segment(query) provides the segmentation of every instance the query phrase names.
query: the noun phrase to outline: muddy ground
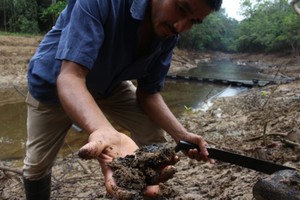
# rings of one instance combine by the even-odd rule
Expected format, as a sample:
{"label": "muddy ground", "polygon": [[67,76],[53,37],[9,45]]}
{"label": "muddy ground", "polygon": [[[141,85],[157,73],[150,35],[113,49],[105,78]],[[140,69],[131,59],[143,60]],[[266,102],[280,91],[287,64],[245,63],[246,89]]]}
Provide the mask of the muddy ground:
{"label": "muddy ground", "polygon": [[[213,99],[213,104],[208,111],[186,112],[180,117],[180,121],[192,132],[202,135],[210,144],[220,148],[286,165],[300,170],[300,80],[300,57],[295,55],[236,54],[232,55],[220,53],[193,53],[176,49],[173,60],[171,72],[187,70],[196,66],[197,62],[208,62],[214,59],[229,59],[242,65],[246,64],[260,68],[262,72],[284,77],[293,77],[297,80],[284,84],[272,85],[261,88],[254,88],[237,96]],[[185,200],[210,199],[220,200],[224,199],[249,200],[253,199],[252,189],[257,180],[269,176],[259,172],[217,161],[214,165],[191,160],[179,154],[181,160],[176,164],[177,172],[173,178],[166,183],[177,191],[179,195],[168,199]],[[53,170],[52,193],[52,199],[110,199],[106,193],[102,174],[97,162],[80,160],[75,152],[63,158],[58,158]],[[16,88],[26,92],[26,74],[27,64],[42,37],[24,37],[0,36],[0,96],[1,94],[0,105],[4,105],[8,103],[19,102],[24,100],[18,91],[11,88]],[[21,176],[18,168],[14,172],[7,170],[0,170],[0,199],[24,199]],[[4,165],[10,169],[16,169],[7,162],[0,162],[0,166]]]}

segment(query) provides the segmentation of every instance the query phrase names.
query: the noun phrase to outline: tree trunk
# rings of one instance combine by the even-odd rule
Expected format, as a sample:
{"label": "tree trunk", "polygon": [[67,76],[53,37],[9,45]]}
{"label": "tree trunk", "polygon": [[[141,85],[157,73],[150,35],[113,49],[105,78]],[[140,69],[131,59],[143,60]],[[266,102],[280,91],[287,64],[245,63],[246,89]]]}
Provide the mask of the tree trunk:
{"label": "tree trunk", "polygon": [[6,8],[6,0],[3,0],[3,19],[4,31],[7,32],[7,23]]}
{"label": "tree trunk", "polygon": [[297,5],[297,4],[300,0],[292,0],[291,3],[290,3],[296,13],[300,16],[300,9]]}

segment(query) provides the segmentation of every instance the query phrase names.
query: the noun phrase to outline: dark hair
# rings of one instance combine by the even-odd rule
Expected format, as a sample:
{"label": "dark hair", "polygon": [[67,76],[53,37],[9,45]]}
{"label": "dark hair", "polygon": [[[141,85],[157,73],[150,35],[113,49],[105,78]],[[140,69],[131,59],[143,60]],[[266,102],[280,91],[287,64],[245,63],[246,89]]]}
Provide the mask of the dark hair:
{"label": "dark hair", "polygon": [[222,4],[222,0],[206,0],[209,5],[212,9],[216,11],[220,10],[220,8]]}

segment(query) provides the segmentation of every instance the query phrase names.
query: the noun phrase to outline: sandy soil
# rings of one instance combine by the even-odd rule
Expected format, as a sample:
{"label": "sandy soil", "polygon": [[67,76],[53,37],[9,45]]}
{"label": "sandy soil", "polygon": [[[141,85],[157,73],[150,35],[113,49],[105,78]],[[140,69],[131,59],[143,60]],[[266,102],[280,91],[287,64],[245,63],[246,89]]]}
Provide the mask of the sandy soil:
{"label": "sandy soil", "polygon": [[[300,170],[300,89],[299,85],[300,67],[300,57],[291,55],[267,55],[261,54],[257,55],[243,54],[230,55],[221,53],[193,53],[176,49],[173,60],[171,72],[186,70],[196,66],[197,62],[208,62],[213,59],[229,59],[242,65],[246,64],[258,67],[264,72],[284,77],[296,77],[295,81],[287,84],[273,85],[261,88],[254,88],[245,93],[233,97],[219,98],[212,100],[212,106],[207,112],[199,111],[195,112],[191,111],[184,113],[179,120],[191,131],[203,136],[211,145],[238,153],[283,164]],[[209,199],[223,200],[228,199],[244,200],[253,199],[252,189],[257,180],[269,176],[258,172],[218,161],[214,165],[207,163],[200,163],[185,157],[179,152],[181,160],[176,164],[177,172],[173,179],[169,180],[166,184],[178,192],[178,196],[167,199],[186,200]],[[92,160],[80,160],[76,154],[58,158],[53,170],[52,193],[52,199],[110,199],[106,193],[102,174],[97,162]],[[24,100],[20,93],[26,93],[26,70],[28,61],[33,53],[41,37],[22,37],[0,36],[0,96],[1,94],[0,105]],[[0,170],[0,199],[24,199],[22,184],[22,179],[18,171]],[[9,163],[0,161],[0,165],[13,168]]]}

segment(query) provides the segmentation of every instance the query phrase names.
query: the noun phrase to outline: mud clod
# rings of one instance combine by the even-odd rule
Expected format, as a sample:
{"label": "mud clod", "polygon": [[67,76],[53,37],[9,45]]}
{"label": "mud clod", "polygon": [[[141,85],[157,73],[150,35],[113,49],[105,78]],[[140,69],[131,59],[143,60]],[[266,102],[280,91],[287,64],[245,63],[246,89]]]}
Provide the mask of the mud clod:
{"label": "mud clod", "polygon": [[173,146],[166,144],[151,144],[153,145],[144,146],[138,149],[135,153],[135,155],[129,155],[125,157],[119,157],[113,160],[109,165],[114,172],[113,176],[116,182],[117,186],[125,190],[122,190],[122,199],[135,199],[133,200],[143,199],[143,192],[147,185],[154,185],[158,184],[161,190],[158,196],[159,199],[163,199],[175,194],[173,190],[168,186],[159,182],[160,175],[159,173],[159,169],[167,164],[171,162],[175,155],[175,151]]}

